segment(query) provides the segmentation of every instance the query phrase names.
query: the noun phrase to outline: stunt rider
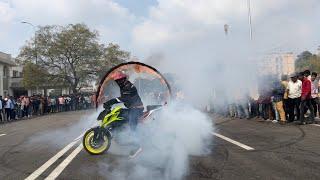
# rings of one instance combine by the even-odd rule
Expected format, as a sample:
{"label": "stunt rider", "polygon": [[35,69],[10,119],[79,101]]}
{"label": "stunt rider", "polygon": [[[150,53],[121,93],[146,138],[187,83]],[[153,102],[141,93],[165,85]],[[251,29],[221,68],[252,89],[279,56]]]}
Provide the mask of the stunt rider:
{"label": "stunt rider", "polygon": [[[124,73],[120,71],[118,71],[111,75],[111,78],[117,83],[120,88],[120,97],[111,99],[103,104],[104,109],[108,109],[113,105],[119,103],[123,103],[128,110],[128,118],[130,129],[135,132],[138,122],[138,120],[143,114],[144,107],[141,99],[135,86],[128,80],[128,76]],[[142,150],[143,149],[139,146],[136,150],[131,152],[130,154],[130,158],[133,158],[139,154]]]}

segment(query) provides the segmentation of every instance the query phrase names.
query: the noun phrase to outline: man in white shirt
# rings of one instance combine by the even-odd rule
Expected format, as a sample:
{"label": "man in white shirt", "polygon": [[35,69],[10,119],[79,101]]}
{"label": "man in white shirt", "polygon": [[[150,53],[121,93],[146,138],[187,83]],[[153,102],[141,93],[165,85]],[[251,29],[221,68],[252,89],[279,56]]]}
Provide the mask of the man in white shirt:
{"label": "man in white shirt", "polygon": [[296,112],[297,120],[300,116],[300,107],[302,82],[299,79],[298,81],[298,77],[296,74],[292,74],[294,75],[291,75],[291,82],[290,80],[287,87],[288,97],[288,110],[289,118],[288,122],[292,122],[295,120],[295,116],[294,113],[296,108]]}
{"label": "man in white shirt", "polygon": [[4,106],[6,116],[6,120],[9,121],[10,121],[11,113],[11,105],[12,107],[11,103],[12,103],[11,99],[7,96],[5,99],[5,103],[6,102]]}
{"label": "man in white shirt", "polygon": [[[312,72],[311,79],[311,103],[314,109],[314,114],[315,118],[317,116],[318,108],[320,109],[319,103],[320,105],[320,103],[318,95],[319,93],[319,81],[317,79],[317,74],[316,72]],[[319,112],[320,114],[320,111]]]}

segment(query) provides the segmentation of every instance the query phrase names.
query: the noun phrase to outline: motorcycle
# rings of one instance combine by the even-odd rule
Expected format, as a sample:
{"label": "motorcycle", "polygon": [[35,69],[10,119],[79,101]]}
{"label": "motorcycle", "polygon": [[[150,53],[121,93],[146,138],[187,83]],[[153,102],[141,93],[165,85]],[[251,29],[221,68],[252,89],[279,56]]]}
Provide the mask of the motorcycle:
{"label": "motorcycle", "polygon": [[[96,120],[101,121],[99,125],[90,129],[86,131],[83,137],[83,141],[82,141],[84,149],[90,154],[95,155],[99,155],[104,153],[108,151],[111,145],[111,141],[113,138],[113,132],[119,130],[125,126],[128,122],[126,113],[126,109],[120,106],[113,107],[115,108],[102,111]],[[153,113],[158,110],[162,108],[162,105],[150,105],[145,108],[147,109],[139,119],[139,123],[143,123],[148,121]]]}

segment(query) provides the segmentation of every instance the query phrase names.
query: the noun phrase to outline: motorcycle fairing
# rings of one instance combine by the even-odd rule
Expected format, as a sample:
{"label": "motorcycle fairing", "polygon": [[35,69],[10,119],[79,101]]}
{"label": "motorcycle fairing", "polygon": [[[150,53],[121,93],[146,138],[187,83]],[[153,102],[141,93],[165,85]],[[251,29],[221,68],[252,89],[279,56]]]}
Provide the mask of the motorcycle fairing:
{"label": "motorcycle fairing", "polygon": [[124,119],[124,118],[118,115],[120,114],[122,107],[120,106],[116,106],[115,108],[111,110],[111,112],[106,115],[103,119],[101,124],[102,125],[100,126],[105,128],[112,123],[116,121],[120,121]]}

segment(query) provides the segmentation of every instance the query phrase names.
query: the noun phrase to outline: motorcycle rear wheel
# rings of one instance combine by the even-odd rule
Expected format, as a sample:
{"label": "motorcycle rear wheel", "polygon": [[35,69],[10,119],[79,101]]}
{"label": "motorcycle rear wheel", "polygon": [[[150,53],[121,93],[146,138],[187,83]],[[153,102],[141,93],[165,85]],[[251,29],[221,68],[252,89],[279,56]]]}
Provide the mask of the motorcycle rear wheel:
{"label": "motorcycle rear wheel", "polygon": [[106,133],[102,133],[103,135],[103,139],[99,140],[102,142],[95,142],[94,140],[94,136],[95,130],[96,129],[92,128],[87,131],[86,132],[83,137],[83,146],[85,150],[89,153],[93,155],[99,155],[104,153],[110,148],[111,142],[111,137],[105,134]]}

